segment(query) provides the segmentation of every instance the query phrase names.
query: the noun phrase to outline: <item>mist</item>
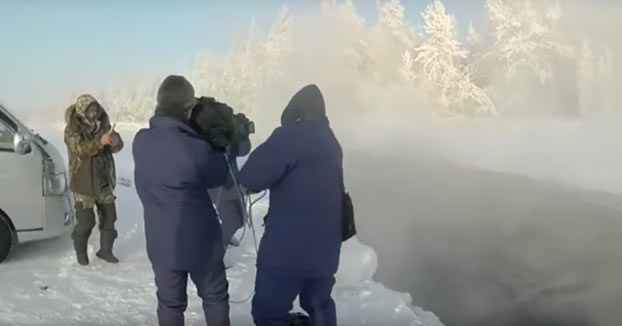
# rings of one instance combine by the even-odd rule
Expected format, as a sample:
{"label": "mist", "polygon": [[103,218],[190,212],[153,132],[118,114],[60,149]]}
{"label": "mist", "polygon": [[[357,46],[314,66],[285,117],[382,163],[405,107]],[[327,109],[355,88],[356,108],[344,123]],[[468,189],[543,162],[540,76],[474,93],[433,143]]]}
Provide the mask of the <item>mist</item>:
{"label": "mist", "polygon": [[[588,182],[590,174],[582,175],[583,167],[595,161],[614,163],[622,158],[611,154],[617,142],[611,142],[578,163],[581,144],[555,151],[556,138],[539,135],[535,145],[514,143],[518,137],[489,127],[485,132],[486,123],[472,123],[470,128],[458,127],[456,123],[445,122],[443,127],[470,133],[455,134],[452,142],[426,139],[387,131],[384,127],[378,130],[386,137],[369,136],[350,143],[346,155],[347,182],[356,204],[360,239],[373,247],[379,255],[379,269],[375,278],[393,289],[410,292],[416,305],[433,311],[448,325],[611,325],[622,318],[618,308],[622,284],[619,247],[622,202],[619,193],[619,179],[612,164],[608,171],[594,169],[595,180],[601,173],[615,179],[604,183]],[[564,134],[562,127],[555,131],[541,126],[549,133]],[[560,162],[574,162],[562,172]],[[589,142],[596,143],[605,139],[594,137]],[[618,194],[607,193],[604,189],[614,189]]]}
{"label": "mist", "polygon": [[[421,64],[408,65],[408,54],[421,54],[420,45],[435,38],[420,27],[403,22],[398,1],[386,2],[377,26],[366,26],[352,5],[325,1],[321,16],[295,16],[283,11],[267,33],[252,26],[224,57],[201,52],[188,74],[200,95],[214,96],[250,116],[258,127],[252,143],[259,144],[278,124],[280,113],[293,93],[308,83],[315,83],[324,91],[329,119],[344,149],[346,184],[354,199],[360,240],[372,246],[379,255],[379,268],[375,279],[396,290],[411,293],[413,304],[434,312],[448,325],[613,325],[622,320],[619,304],[622,298],[622,196],[620,109],[620,59],[622,41],[615,28],[622,5],[587,1],[562,2],[561,15],[528,43],[527,51],[501,52],[490,20],[474,26],[480,41],[459,40],[469,54],[450,63],[446,70],[461,77],[454,80],[439,80]],[[144,123],[152,112],[159,75],[136,84],[104,89],[97,95],[115,120]],[[502,1],[519,7],[527,1]]]}

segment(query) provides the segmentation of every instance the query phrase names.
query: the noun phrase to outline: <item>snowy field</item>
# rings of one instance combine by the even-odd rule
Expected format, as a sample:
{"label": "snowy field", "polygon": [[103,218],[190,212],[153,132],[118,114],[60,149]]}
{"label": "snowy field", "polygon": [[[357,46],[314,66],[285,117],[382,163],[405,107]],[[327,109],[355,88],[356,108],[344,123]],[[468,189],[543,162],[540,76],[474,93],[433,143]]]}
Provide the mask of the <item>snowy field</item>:
{"label": "snowy field", "polygon": [[[90,240],[89,253],[92,263],[85,268],[77,266],[69,237],[24,245],[8,262],[0,266],[0,325],[64,325],[156,325],[155,312],[156,302],[152,271],[145,252],[141,206],[133,187],[120,185],[117,191],[119,220],[117,226],[120,234],[115,246],[115,252],[122,262],[118,265],[108,265],[93,257],[100,239],[96,230]],[[409,305],[411,296],[394,292],[371,280],[377,266],[377,258],[373,250],[354,239],[344,244],[341,263],[334,294],[338,307],[338,318],[341,325],[411,325],[438,326],[443,325],[434,314]],[[233,266],[228,271],[231,300],[243,303],[231,303],[232,325],[252,325],[250,314],[250,301],[246,301],[253,293],[256,254],[252,234],[248,230],[240,247],[229,250],[226,261]],[[122,133],[126,144],[124,151],[117,156],[118,177],[131,179],[133,167],[131,159],[131,141],[138,126],[118,126],[117,130]],[[189,286],[189,306],[186,314],[188,325],[203,325],[203,316],[200,301],[193,286]],[[41,133],[66,153],[57,128],[38,128]],[[262,236],[261,221],[267,207],[265,203],[259,203],[254,212],[257,228],[257,237]]]}

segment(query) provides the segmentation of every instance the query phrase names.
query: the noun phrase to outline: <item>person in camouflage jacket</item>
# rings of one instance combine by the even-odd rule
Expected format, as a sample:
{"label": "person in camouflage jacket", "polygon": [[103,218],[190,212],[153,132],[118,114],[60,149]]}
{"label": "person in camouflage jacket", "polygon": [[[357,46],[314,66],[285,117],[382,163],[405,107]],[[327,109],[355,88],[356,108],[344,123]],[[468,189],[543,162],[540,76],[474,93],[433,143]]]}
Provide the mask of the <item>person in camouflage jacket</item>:
{"label": "person in camouflage jacket", "polygon": [[101,238],[100,243],[101,249],[95,254],[99,258],[111,263],[118,263],[118,259],[112,253],[113,243],[117,236],[117,232],[114,225],[117,218],[114,191],[116,185],[115,164],[112,154],[120,151],[123,147],[123,142],[119,134],[111,130],[109,118],[105,111],[93,96],[86,94],[78,97],[75,103],[67,108],[65,114],[66,125],[64,135],[64,140],[67,146],[69,162],[70,188],[74,195],[75,200],[77,221],[72,236],[79,265],[88,265],[89,261],[87,251],[88,240],[96,222],[94,208],[97,208]]}

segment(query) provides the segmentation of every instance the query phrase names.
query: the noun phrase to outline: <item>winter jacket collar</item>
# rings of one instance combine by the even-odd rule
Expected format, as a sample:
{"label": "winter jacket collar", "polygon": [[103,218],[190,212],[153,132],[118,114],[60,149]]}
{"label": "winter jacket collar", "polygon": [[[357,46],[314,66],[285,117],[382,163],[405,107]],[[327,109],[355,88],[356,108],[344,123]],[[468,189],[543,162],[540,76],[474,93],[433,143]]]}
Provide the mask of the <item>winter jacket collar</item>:
{"label": "winter jacket collar", "polygon": [[196,136],[196,132],[187,124],[177,119],[167,116],[159,115],[151,118],[149,122],[150,124],[150,128],[155,129],[180,129],[181,131],[189,133]]}

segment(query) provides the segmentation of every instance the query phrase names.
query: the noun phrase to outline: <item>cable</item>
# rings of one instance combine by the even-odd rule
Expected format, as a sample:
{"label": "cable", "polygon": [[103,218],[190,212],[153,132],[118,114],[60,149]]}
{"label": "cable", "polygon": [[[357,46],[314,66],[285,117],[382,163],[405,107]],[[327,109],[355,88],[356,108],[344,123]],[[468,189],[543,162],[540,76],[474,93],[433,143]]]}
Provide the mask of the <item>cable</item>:
{"label": "cable", "polygon": [[258,254],[258,243],[253,219],[252,208],[255,204],[261,200],[267,195],[267,191],[265,189],[260,196],[255,200],[251,202],[251,196],[249,193],[247,196],[249,200],[248,217],[248,222],[252,232],[256,254]]}
{"label": "cable", "polygon": [[[227,155],[225,153],[225,158],[229,169],[229,173],[231,177],[240,201],[243,205],[248,206],[244,209],[242,211],[244,215],[243,217],[245,220],[243,232],[239,242],[242,241],[246,232],[246,228],[248,227],[252,230],[255,252],[257,256],[258,253],[258,243],[255,229],[253,220],[252,207],[267,195],[267,191],[265,189],[262,193],[258,198],[252,201],[250,200],[252,199],[251,194],[248,193],[244,195],[240,185],[236,177],[231,164]],[[242,304],[247,302],[251,300],[255,293],[254,289],[247,297],[242,300],[233,300],[229,299],[229,302],[235,304]],[[219,191],[218,197],[220,197],[220,193]]]}

